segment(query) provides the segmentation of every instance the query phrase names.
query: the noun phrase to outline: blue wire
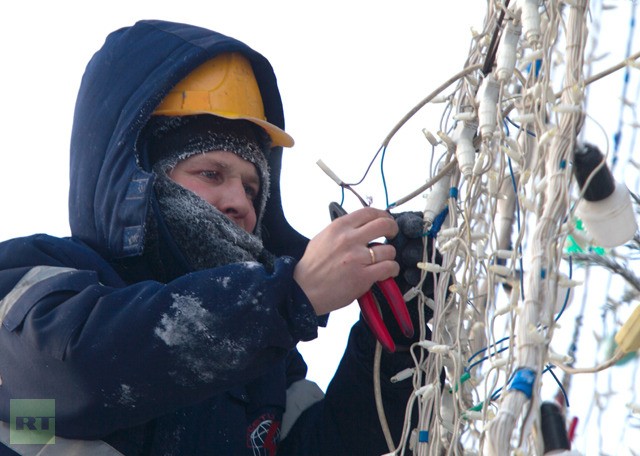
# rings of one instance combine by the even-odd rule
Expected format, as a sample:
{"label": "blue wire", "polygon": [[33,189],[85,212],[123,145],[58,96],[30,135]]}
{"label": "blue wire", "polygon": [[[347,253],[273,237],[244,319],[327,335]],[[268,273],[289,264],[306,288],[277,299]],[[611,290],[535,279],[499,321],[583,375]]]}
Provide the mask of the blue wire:
{"label": "blue wire", "polygon": [[[520,269],[521,273],[520,275],[520,279],[521,299],[525,300],[524,299],[524,271],[522,250],[522,246],[518,246]],[[511,158],[507,157],[508,164],[514,192],[517,196],[517,185],[516,183],[512,165]],[[516,196],[515,200],[517,220],[518,232],[521,228],[521,220],[519,202]]]}
{"label": "blue wire", "polygon": [[386,146],[382,147],[382,152],[380,162],[380,169],[383,187],[384,188],[385,200],[385,207],[389,207],[389,203],[388,192],[385,175],[384,172],[384,160],[386,153]]}
{"label": "blue wire", "polygon": [[[482,358],[465,368],[465,371],[468,372],[474,367],[479,364],[492,357],[494,355],[490,355]],[[500,349],[495,354],[503,352],[509,349],[511,347],[507,346]]]}
{"label": "blue wire", "polygon": [[[522,127],[514,122],[508,117],[505,117],[506,121],[507,121],[514,126],[519,129],[523,128]],[[526,129],[524,129],[529,136],[536,137],[536,134],[530,130]]]}
{"label": "blue wire", "polygon": [[485,351],[505,341],[510,339],[509,335],[492,344],[478,351],[471,356],[467,361],[469,363],[474,358]]}
{"label": "blue wire", "polygon": [[[622,101],[620,105],[619,115],[618,128],[613,137],[614,146],[612,156],[612,164],[611,168],[612,172],[618,162],[618,154],[620,147],[622,137],[623,119],[626,99],[630,76],[630,65],[626,65],[624,72],[623,88],[621,97]],[[625,59],[629,57],[631,53],[632,44],[635,26],[635,19],[637,2],[630,2],[632,8],[629,31],[625,55]]]}
{"label": "blue wire", "polygon": [[[569,300],[570,294],[570,288],[568,288],[566,294],[564,302],[557,316],[556,316],[554,321],[558,322],[558,320],[564,312],[567,306]],[[573,278],[572,277],[572,257],[570,254],[569,259],[569,279]]]}
{"label": "blue wire", "polygon": [[550,364],[548,366],[548,370],[558,385],[563,395],[565,402],[567,408],[569,408],[569,403],[568,396],[565,389],[560,381],[552,370],[555,366]]}
{"label": "blue wire", "polygon": [[448,214],[449,210],[448,206],[445,207],[436,217],[433,222],[431,228],[427,232],[422,235],[431,238],[435,238],[440,230]]}

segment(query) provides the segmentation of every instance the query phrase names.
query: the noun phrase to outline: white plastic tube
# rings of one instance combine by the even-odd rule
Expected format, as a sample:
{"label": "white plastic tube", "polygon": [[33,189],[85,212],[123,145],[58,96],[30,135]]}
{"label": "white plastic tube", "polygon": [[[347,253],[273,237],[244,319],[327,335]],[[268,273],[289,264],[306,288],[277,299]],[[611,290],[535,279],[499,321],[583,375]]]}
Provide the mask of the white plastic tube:
{"label": "white plastic tube", "polygon": [[539,12],[539,0],[520,0],[519,3],[521,10],[522,33],[526,41],[533,47],[540,41],[541,31],[541,18]]}
{"label": "white plastic tube", "polygon": [[455,153],[460,171],[466,178],[471,178],[475,160],[475,149],[473,145],[473,138],[477,129],[477,124],[475,123],[464,121],[466,122],[458,122],[455,141],[456,145]]}
{"label": "white plastic tube", "polygon": [[[423,219],[426,225],[430,227],[435,219],[444,209],[449,195],[451,175],[447,173],[437,182],[433,185],[431,192],[427,195],[425,203],[425,209],[423,213]],[[441,165],[437,171],[441,171],[444,165]]]}
{"label": "white plastic tube", "polygon": [[483,80],[478,92],[477,98],[479,106],[478,111],[479,127],[479,131],[483,139],[487,138],[491,138],[496,128],[497,122],[497,110],[499,91],[499,82],[490,74]]}
{"label": "white plastic tube", "polygon": [[509,21],[506,26],[501,38],[497,52],[496,61],[496,77],[498,81],[507,81],[512,77],[516,62],[516,52],[518,43],[522,30],[521,24]]}

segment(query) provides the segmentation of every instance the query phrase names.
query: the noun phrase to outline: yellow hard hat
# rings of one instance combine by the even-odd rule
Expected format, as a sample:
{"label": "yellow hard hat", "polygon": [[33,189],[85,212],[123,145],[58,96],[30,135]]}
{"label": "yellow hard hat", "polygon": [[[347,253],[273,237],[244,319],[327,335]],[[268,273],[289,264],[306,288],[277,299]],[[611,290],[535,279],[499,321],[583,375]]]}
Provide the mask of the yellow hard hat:
{"label": "yellow hard hat", "polygon": [[263,128],[271,138],[272,146],[292,147],[294,143],[293,138],[284,131],[266,120],[262,98],[250,62],[242,55],[238,53],[224,53],[200,65],[175,86],[166,96],[152,115],[183,116],[201,114],[210,114],[229,119],[244,119],[252,122]]}

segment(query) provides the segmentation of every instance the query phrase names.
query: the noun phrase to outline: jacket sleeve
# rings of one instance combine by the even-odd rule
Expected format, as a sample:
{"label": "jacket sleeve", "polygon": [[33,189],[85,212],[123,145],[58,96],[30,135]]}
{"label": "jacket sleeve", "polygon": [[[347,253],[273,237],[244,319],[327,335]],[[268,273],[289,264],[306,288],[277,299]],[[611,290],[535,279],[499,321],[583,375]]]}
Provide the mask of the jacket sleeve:
{"label": "jacket sleeve", "polygon": [[63,437],[91,439],[150,420],[155,417],[194,403],[258,376],[277,360],[282,360],[298,341],[315,338],[317,331],[317,318],[305,295],[293,279],[294,260],[284,257],[277,260],[273,272],[269,274],[259,263],[240,263],[189,274],[167,284],[149,281],[126,286],[105,284],[96,271],[56,266],[6,269],[0,272],[0,378],[0,420],[9,421],[9,401],[15,398],[56,399],[56,433]]}
{"label": "jacket sleeve", "polygon": [[[375,348],[375,340],[366,325],[360,320],[352,327],[346,351],[328,388],[325,399],[312,406],[300,417],[287,437],[282,443],[278,454],[314,456],[327,455],[374,455],[385,454],[389,452],[378,417],[375,401],[373,382],[373,363]],[[390,378],[407,367],[413,367],[413,360],[408,352],[389,354],[383,351],[381,363],[380,381],[385,414],[394,442],[399,442],[404,422],[406,405],[413,390],[412,382],[408,380],[396,383],[391,383]]]}

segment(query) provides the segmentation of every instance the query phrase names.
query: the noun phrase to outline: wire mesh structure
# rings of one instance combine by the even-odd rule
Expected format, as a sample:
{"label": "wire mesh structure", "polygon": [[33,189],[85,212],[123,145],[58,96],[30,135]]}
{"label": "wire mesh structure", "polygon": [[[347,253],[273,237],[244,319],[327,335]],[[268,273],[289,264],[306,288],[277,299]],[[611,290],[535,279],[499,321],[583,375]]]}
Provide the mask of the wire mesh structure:
{"label": "wire mesh structure", "polygon": [[[605,144],[603,164],[634,193],[638,194],[639,161],[633,154],[637,124],[630,83],[638,55],[631,52],[635,23],[635,2],[617,6],[630,8],[629,38],[624,61],[599,73],[591,74],[598,57],[598,35],[609,5],[583,0],[545,1],[534,0],[488,1],[483,29],[474,33],[464,68],[442,84],[405,116],[384,140],[378,153],[383,157],[394,135],[421,109],[442,109],[441,125],[423,128],[434,163],[423,186],[405,197],[386,204],[392,210],[419,195],[425,195],[424,233],[433,238],[444,259],[441,265],[426,256],[420,264],[423,280],[431,274],[437,286],[433,300],[420,294],[419,286],[409,293],[418,296],[421,308],[430,307],[435,315],[429,323],[433,336],[412,346],[415,368],[398,374],[392,381],[412,381],[415,392],[407,405],[407,421],[401,440],[395,443],[387,433],[390,454],[439,455],[443,454],[540,455],[549,450],[542,427],[541,404],[553,402],[563,414],[562,429],[578,454],[640,454],[640,401],[635,380],[639,364],[634,350],[624,353],[613,338],[637,305],[640,281],[633,268],[640,249],[635,221],[606,227],[604,238],[607,242],[626,229],[625,240],[605,247],[586,227],[585,188],[575,183],[575,153],[586,140],[587,123]],[[612,95],[610,117],[620,106],[617,132],[604,131],[589,112],[590,87],[595,81],[625,72],[620,94]],[[578,417],[568,405],[570,396],[581,402]],[[408,417],[418,411],[419,427],[412,428]],[[623,194],[636,209],[639,203],[624,188]]]}

